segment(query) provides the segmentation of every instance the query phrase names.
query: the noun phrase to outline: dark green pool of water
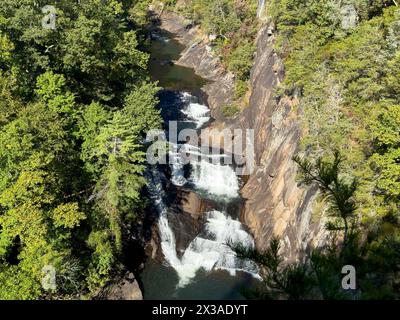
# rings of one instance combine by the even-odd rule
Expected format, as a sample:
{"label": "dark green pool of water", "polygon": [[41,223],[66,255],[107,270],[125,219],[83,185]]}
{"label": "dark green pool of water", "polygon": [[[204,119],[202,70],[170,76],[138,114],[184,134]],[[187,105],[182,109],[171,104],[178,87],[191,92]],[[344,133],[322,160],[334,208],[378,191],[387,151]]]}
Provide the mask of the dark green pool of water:
{"label": "dark green pool of water", "polygon": [[160,86],[168,90],[185,91],[195,95],[202,94],[201,89],[208,81],[201,77],[195,74],[193,69],[173,64],[173,61],[177,61],[185,47],[176,40],[173,35],[165,31],[161,31],[157,34],[159,39],[152,41],[151,50],[151,56],[149,64],[149,70],[153,81],[158,81]]}
{"label": "dark green pool of water", "polygon": [[242,289],[248,287],[257,282],[251,275],[243,272],[236,272],[236,276],[231,276],[226,270],[215,270],[211,272],[207,272],[199,270],[196,276],[190,284],[182,288],[177,288],[178,278],[173,268],[168,267],[153,260],[149,260],[146,264],[145,268],[141,276],[141,280],[143,284],[144,299],[159,300],[214,300],[239,300],[244,298],[241,292]]}

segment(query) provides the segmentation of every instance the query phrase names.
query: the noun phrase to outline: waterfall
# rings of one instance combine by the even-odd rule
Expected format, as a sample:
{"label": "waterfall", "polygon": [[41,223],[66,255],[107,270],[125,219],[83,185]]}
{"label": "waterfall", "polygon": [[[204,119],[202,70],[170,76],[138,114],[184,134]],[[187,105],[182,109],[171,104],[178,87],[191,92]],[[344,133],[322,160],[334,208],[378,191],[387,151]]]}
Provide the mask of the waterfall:
{"label": "waterfall", "polygon": [[187,181],[185,177],[184,176],[184,162],[180,154],[181,151],[179,146],[176,144],[170,143],[170,149],[173,149],[169,152],[169,156],[170,164],[172,169],[171,176],[172,176],[171,181],[174,185],[179,186],[183,186],[185,185]]}
{"label": "waterfall", "polygon": [[[254,263],[238,259],[227,243],[239,243],[249,248],[254,247],[254,242],[250,234],[244,230],[243,225],[223,211],[211,211],[206,214],[206,222],[198,236],[193,239],[179,259],[177,253],[175,236],[168,219],[168,207],[166,203],[166,195],[162,181],[163,173],[158,170],[156,166],[150,166],[146,172],[149,194],[159,215],[158,224],[161,242],[161,248],[166,261],[177,273],[179,277],[178,287],[183,287],[190,283],[200,269],[207,271],[218,269],[223,269],[234,275],[237,270],[247,272],[258,278],[258,268]],[[239,184],[238,179],[232,167],[220,163],[225,154],[211,155],[202,152],[201,148],[188,144],[178,145],[170,142],[171,147],[169,155],[172,172],[171,181],[175,186],[184,186],[187,181],[184,175],[182,153],[196,155],[191,158],[192,173],[189,179],[195,190],[202,191],[223,201],[239,197]],[[199,129],[209,120],[209,110],[206,106],[199,104],[196,98],[184,92],[182,96],[186,102],[186,106],[182,111],[190,121],[195,122]]]}
{"label": "waterfall", "polygon": [[195,276],[197,271],[201,269],[208,271],[215,269],[223,269],[228,271],[233,276],[237,270],[247,272],[258,278],[258,270],[256,265],[249,261],[244,261],[237,258],[235,254],[226,244],[227,242],[236,243],[240,243],[246,247],[253,247],[254,243],[253,239],[243,228],[242,224],[238,221],[233,219],[224,213],[219,211],[212,211],[207,214],[207,221],[203,229],[202,233],[193,240],[185,251],[181,259],[177,256],[175,236],[169,224],[168,217],[168,208],[165,203],[165,192],[163,188],[159,171],[154,167],[147,172],[148,180],[148,189],[156,209],[159,215],[158,224],[160,234],[162,251],[166,260],[176,271],[179,277],[178,287],[182,287],[188,284]]}
{"label": "waterfall", "polygon": [[181,260],[181,264],[177,269],[180,279],[179,286],[185,286],[196,273],[201,268],[207,271],[214,269],[223,269],[229,271],[233,276],[239,270],[250,273],[257,277],[258,270],[257,266],[253,263],[249,261],[244,261],[237,258],[235,253],[225,244],[229,242],[234,243],[240,243],[247,247],[253,247],[254,243],[252,237],[245,231],[244,231],[240,222],[233,219],[222,212],[216,211],[212,211],[207,214],[207,222],[204,229],[203,234],[195,238],[190,244],[183,255]]}
{"label": "waterfall", "polygon": [[[184,186],[187,181],[184,175],[184,162],[180,154],[185,153],[189,153],[201,155],[197,146],[191,146],[188,144],[179,145],[170,142],[170,150],[169,155],[170,159],[170,163],[172,171],[172,177],[171,181],[174,185],[179,186]],[[199,129],[206,123],[210,120],[210,116],[208,115],[210,111],[207,106],[198,103],[198,98],[186,92],[182,92],[180,97],[183,102],[186,106],[181,112],[187,117],[187,122],[192,122],[196,124],[196,128]]]}
{"label": "waterfall", "polygon": [[171,171],[171,182],[177,186],[183,186],[187,183],[187,179],[184,176],[184,168],[185,162],[181,155],[191,156],[191,163],[193,170],[189,181],[194,185],[197,190],[204,191],[213,196],[224,196],[229,199],[238,197],[238,193],[239,187],[237,178],[233,169],[225,164],[225,166],[220,164],[223,159],[229,157],[224,154],[212,154],[202,153],[201,148],[187,144],[179,145],[170,143],[170,147],[171,151],[169,152]]}
{"label": "waterfall", "polygon": [[257,13],[257,17],[260,18],[262,15],[264,10],[265,4],[265,0],[259,0],[258,3]]}
{"label": "waterfall", "polygon": [[238,179],[233,168],[227,165],[215,164],[205,160],[201,160],[196,163],[192,163],[193,171],[190,179],[196,189],[204,191],[213,196],[221,197],[225,197],[229,199],[235,198],[239,196],[239,186]]}
{"label": "waterfall", "polygon": [[188,93],[183,93],[182,96],[183,101],[187,103],[187,104],[186,108],[182,110],[182,113],[186,115],[188,117],[189,121],[196,123],[196,127],[199,129],[200,128],[206,123],[210,120],[209,112],[210,112],[209,108],[206,106],[199,103],[198,104],[197,98],[193,96]]}
{"label": "waterfall", "polygon": [[227,242],[240,243],[247,247],[253,247],[254,243],[252,237],[243,229],[242,224],[238,221],[233,219],[222,212],[216,211],[212,211],[207,214],[207,221],[201,234],[193,240],[185,251],[181,259],[178,258],[176,251],[176,243],[174,234],[168,222],[168,209],[164,201],[165,193],[163,189],[159,172],[154,168],[150,171],[150,175],[148,188],[152,199],[159,214],[158,224],[161,240],[161,246],[165,259],[176,271],[179,277],[178,287],[182,287],[188,284],[195,276],[197,271],[201,269],[208,271],[215,269],[224,269],[228,271],[233,275],[238,270],[250,273],[257,277],[258,268],[251,262],[238,259],[235,254],[226,244]]}
{"label": "waterfall", "polygon": [[172,230],[169,225],[168,218],[168,208],[165,203],[165,199],[166,195],[162,184],[161,177],[161,173],[153,165],[146,173],[147,178],[148,182],[148,188],[150,196],[157,211],[159,216],[158,220],[158,224],[161,241],[161,247],[166,260],[172,265],[179,264],[179,260],[176,253],[176,242],[174,234]]}

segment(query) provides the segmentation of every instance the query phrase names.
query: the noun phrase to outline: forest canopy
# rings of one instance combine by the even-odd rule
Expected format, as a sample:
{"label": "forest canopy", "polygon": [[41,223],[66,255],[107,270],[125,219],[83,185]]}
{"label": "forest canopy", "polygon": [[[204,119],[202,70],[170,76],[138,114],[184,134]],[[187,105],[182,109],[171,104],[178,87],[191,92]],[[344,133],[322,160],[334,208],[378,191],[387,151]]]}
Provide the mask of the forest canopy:
{"label": "forest canopy", "polygon": [[[79,1],[69,0],[57,1],[54,8],[56,16],[54,28],[44,28],[42,22],[51,11],[42,10],[49,1],[13,0],[2,0],[0,8],[0,251],[0,299],[34,299],[48,295],[59,297],[94,296],[120,270],[122,242],[127,226],[141,217],[145,203],[140,195],[145,182],[143,175],[145,158],[142,143],[145,130],[161,127],[161,119],[156,107],[158,86],[150,81],[147,71],[148,55],[145,51],[143,26],[146,22],[148,1],[139,0],[109,1],[93,0]],[[49,266],[57,271],[56,290],[44,292],[41,282]]]}

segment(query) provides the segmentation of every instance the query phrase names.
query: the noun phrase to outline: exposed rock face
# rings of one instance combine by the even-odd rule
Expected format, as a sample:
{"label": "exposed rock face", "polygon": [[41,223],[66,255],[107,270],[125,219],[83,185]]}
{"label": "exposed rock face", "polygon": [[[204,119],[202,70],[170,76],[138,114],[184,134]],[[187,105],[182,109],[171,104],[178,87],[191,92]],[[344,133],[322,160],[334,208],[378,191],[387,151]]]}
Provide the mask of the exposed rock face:
{"label": "exposed rock face", "polygon": [[257,41],[257,52],[251,78],[251,85],[252,91],[249,107],[244,111],[239,124],[245,128],[253,128],[255,139],[256,170],[251,175],[242,191],[243,198],[247,199],[245,207],[244,220],[254,234],[258,248],[264,249],[273,234],[284,240],[283,250],[287,259],[293,260],[300,257],[310,246],[317,246],[323,242],[324,234],[320,221],[313,222],[311,211],[312,202],[316,194],[316,189],[299,188],[296,182],[297,166],[292,160],[298,149],[298,145],[301,134],[299,124],[300,112],[296,110],[297,98],[282,97],[278,102],[274,96],[274,89],[284,77],[283,67],[279,58],[273,50],[273,38],[267,26],[260,31]]}
{"label": "exposed rock face", "polygon": [[273,49],[274,37],[271,26],[265,26],[260,30],[257,40],[257,51],[251,77],[251,93],[249,105],[240,116],[230,120],[223,117],[218,110],[221,106],[232,101],[234,81],[233,74],[224,72],[219,61],[208,48],[208,37],[203,37],[197,28],[186,29],[184,21],[172,13],[164,13],[162,19],[162,28],[179,35],[179,40],[188,46],[177,63],[196,69],[197,74],[214,82],[204,87],[215,122],[211,126],[218,129],[229,128],[254,129],[255,162],[256,166],[242,189],[242,195],[246,200],[242,219],[254,235],[257,247],[261,249],[265,248],[274,234],[283,240],[282,252],[287,260],[295,260],[302,257],[304,252],[325,242],[326,235],[323,230],[321,221],[312,217],[312,205],[317,189],[298,187],[296,180],[297,166],[291,159],[297,152],[301,133],[299,122],[301,114],[295,107],[298,101],[293,97],[284,97],[277,100],[274,95],[274,89],[285,76],[281,61]]}
{"label": "exposed rock face", "polygon": [[198,194],[190,190],[186,191],[188,192],[182,192],[182,195],[181,195],[179,204],[183,211],[191,215],[192,218],[196,219],[200,219],[202,218],[205,211],[205,207],[206,205],[205,200],[202,200]]}
{"label": "exposed rock face", "polygon": [[[170,210],[168,214],[168,218],[172,230],[173,230],[175,238],[178,257],[180,257],[193,239],[197,236],[200,231],[203,221],[205,212],[212,209],[212,204],[205,200],[201,199],[199,195],[188,189],[180,188],[175,190],[170,190],[168,202],[168,206]],[[153,227],[152,232],[151,239],[147,246],[147,254],[156,260],[163,261],[163,253],[160,249],[161,240],[158,231],[158,227]]]}
{"label": "exposed rock face", "polygon": [[143,296],[140,288],[138,283],[135,279],[134,275],[131,273],[129,273],[117,283],[111,286],[106,296],[106,300],[143,300]]}

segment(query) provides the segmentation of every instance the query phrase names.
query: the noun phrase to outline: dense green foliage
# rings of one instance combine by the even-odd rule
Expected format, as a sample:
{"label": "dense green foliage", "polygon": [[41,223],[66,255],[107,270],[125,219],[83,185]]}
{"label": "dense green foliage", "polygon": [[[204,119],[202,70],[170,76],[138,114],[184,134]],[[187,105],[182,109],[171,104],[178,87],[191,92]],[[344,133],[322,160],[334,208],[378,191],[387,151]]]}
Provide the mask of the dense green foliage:
{"label": "dense green foliage", "polygon": [[[314,250],[306,262],[296,263],[284,263],[284,258],[280,253],[280,240],[272,237],[269,247],[263,252],[246,248],[239,244],[229,244],[241,259],[250,259],[260,266],[264,281],[257,287],[244,293],[250,298],[262,299],[398,299],[400,295],[400,238],[398,233],[382,237],[382,230],[368,233],[366,241],[362,236],[364,232],[357,220],[357,213],[359,209],[354,196],[357,186],[355,179],[350,179],[342,174],[342,158],[337,151],[332,160],[319,158],[314,163],[296,156],[295,160],[299,165],[303,183],[316,184],[329,207],[326,226],[330,231],[331,241],[328,245],[321,249]],[[342,288],[342,266],[351,266],[355,268],[355,289]]]}
{"label": "dense green foliage", "polygon": [[[377,217],[397,216],[399,212],[400,142],[399,128],[400,124],[399,60],[400,56],[400,8],[392,1],[365,1],[361,0],[347,1],[340,6],[336,1],[277,1],[272,1],[268,9],[272,16],[279,33],[278,48],[285,61],[286,79],[282,89],[288,93],[295,92],[300,93],[300,108],[303,113],[303,126],[304,130],[303,147],[312,157],[336,148],[346,155],[346,172],[356,176],[360,184],[357,193],[357,199],[362,207],[363,221],[373,224],[377,222]],[[344,4],[352,5],[358,18],[351,28],[342,23],[348,19],[342,11]]]}
{"label": "dense green foliage", "polygon": [[224,116],[227,117],[233,117],[239,113],[240,111],[239,107],[237,105],[233,104],[231,105],[225,105],[221,107],[221,111]]}
{"label": "dense green foliage", "polygon": [[[148,56],[141,47],[142,27],[146,22],[148,1],[124,0],[93,0],[81,1],[65,0],[56,2],[56,29],[42,28],[42,20],[45,14],[41,10],[49,1],[3,0],[0,7],[0,255],[0,299],[33,299],[47,295],[61,297],[94,294],[109,281],[114,272],[118,271],[123,237],[126,226],[140,218],[144,203],[140,192],[145,183],[143,176],[145,158],[141,142],[146,130],[160,127],[161,119],[155,107],[157,87],[149,82],[146,69]],[[57,284],[56,290],[44,292],[41,283],[47,266],[55,267]]]}
{"label": "dense green foliage", "polygon": [[357,221],[356,214],[357,207],[354,200],[356,189],[357,191],[357,183],[355,179],[351,181],[347,182],[344,178],[339,176],[339,169],[343,159],[337,151],[331,164],[326,162],[322,158],[318,158],[315,165],[311,164],[308,160],[302,160],[297,156],[293,159],[300,167],[303,177],[303,181],[307,184],[317,183],[322,196],[328,203],[328,213],[337,219],[334,222],[330,221],[327,226],[329,230],[337,231],[343,229],[343,244],[346,245],[354,233]]}

